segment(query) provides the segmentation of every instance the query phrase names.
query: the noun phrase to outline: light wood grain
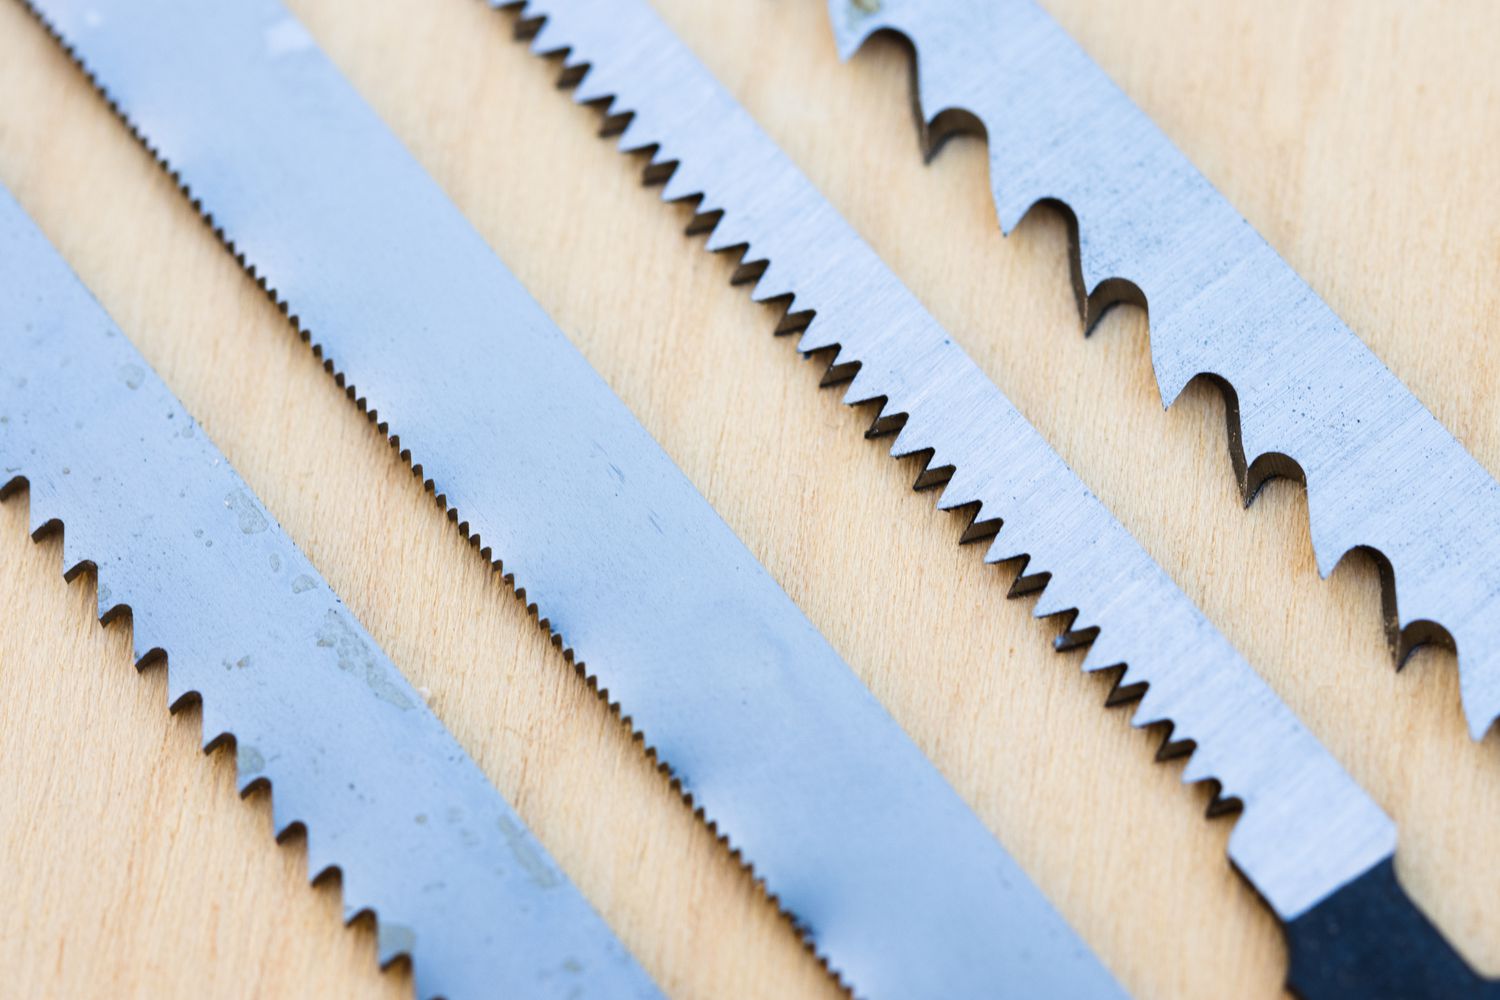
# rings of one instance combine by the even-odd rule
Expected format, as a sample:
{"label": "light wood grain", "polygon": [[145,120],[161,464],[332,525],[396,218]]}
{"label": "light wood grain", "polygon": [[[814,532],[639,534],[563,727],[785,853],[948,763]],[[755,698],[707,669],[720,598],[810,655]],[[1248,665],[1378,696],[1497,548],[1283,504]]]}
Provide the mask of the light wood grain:
{"label": "light wood grain", "polygon": [[[1123,981],[1140,996],[1262,996],[1277,993],[1285,952],[1273,923],[1222,853],[1229,824],[1201,820],[1204,801],[1103,698],[509,32],[509,21],[471,0],[295,0],[291,6],[562,326]],[[0,176],[656,979],[675,996],[813,996],[835,993],[751,883],[694,820],[64,58],[14,2],[0,4]],[[1061,220],[1047,213],[1003,241],[993,225],[982,147],[959,142],[925,168],[916,153],[904,51],[880,44],[842,67],[817,2],[663,0],[659,7],[1084,477],[1402,825],[1401,877],[1453,938],[1490,973],[1500,972],[1499,738],[1477,748],[1464,736],[1451,654],[1430,652],[1396,675],[1385,652],[1374,572],[1352,563],[1320,581],[1300,488],[1275,483],[1248,513],[1229,475],[1219,401],[1194,392],[1163,415],[1150,372],[1143,315],[1122,310],[1087,342],[1071,301]],[[1500,21],[1485,4],[1052,1],[1049,7],[1492,471],[1500,470]],[[297,844],[275,848],[264,797],[235,802],[230,762],[196,754],[197,719],[167,716],[161,672],[130,670],[126,627],[91,623],[92,583],[60,580],[57,542],[26,541],[26,500],[0,504],[0,982],[13,995],[310,995],[409,993],[409,978],[375,970],[373,935],[339,928],[337,891],[304,886]]]}

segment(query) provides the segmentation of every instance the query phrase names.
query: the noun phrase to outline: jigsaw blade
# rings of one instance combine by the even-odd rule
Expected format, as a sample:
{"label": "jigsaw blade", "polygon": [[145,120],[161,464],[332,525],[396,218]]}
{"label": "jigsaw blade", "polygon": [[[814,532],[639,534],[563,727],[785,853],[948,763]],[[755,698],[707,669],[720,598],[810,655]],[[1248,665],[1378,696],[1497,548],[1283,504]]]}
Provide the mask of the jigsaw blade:
{"label": "jigsaw blade", "polygon": [[[1059,648],[1091,643],[1084,668],[1120,670],[1117,691],[1145,688],[1134,724],[1169,724],[1166,744],[1191,749],[1183,780],[1217,782],[1216,808],[1242,806],[1228,855],[1286,925],[1295,950],[1291,984],[1319,997],[1339,996],[1313,975],[1336,976],[1371,995],[1408,996],[1414,983],[1445,990],[1476,983],[1474,975],[1406,896],[1393,877],[1394,828],[1388,819],[858,235],[643,0],[530,0],[515,5],[521,32],[536,53],[558,58],[576,101],[598,107],[623,151],[649,153],[646,179],[663,185],[662,197],[694,208],[693,232],[707,232],[707,249],[732,253],[755,300],[777,304],[785,316],[777,332],[800,334],[800,351],[827,356],[832,383],[849,382],[844,402],[876,409],[870,436],[894,434],[893,454],[925,457],[918,488],[941,486],[940,508],[971,511],[977,536],[998,531],[985,556],[991,562],[1026,560],[1017,591],[1041,592],[1036,615],[1066,615]],[[1378,898],[1381,919],[1350,920],[1353,899],[1372,914]]]}
{"label": "jigsaw blade", "polygon": [[200,698],[206,749],[233,740],[241,792],[263,783],[272,787],[276,835],[300,825],[306,832],[310,879],[339,870],[347,918],[371,911],[378,921],[380,963],[410,957],[419,996],[459,998],[494,995],[647,997],[659,995],[647,977],[480,771],[4,189],[0,191],[0,484],[8,492],[28,487],[32,523],[41,532],[62,526],[66,575],[96,569],[100,620],[130,612],[136,659],[169,656],[169,696],[174,706]]}
{"label": "jigsaw blade", "polygon": [[1325,578],[1352,549],[1369,550],[1381,557],[1388,633],[1399,664],[1418,645],[1436,643],[1456,648],[1464,710],[1472,738],[1483,739],[1500,711],[1500,485],[1356,336],[1150,120],[1033,0],[828,0],[835,33],[846,57],[877,31],[895,31],[910,40],[920,65],[916,92],[929,153],[957,130],[979,131],[988,138],[992,189],[1001,227],[1008,233],[1039,201],[1062,202],[1076,225],[1074,282],[1087,330],[1119,302],[1148,306],[1153,367],[1166,405],[1199,375],[1225,387],[1230,452],[1247,504],[1271,477],[1293,477],[1306,485],[1312,538],[1320,572]]}
{"label": "jigsaw blade", "polygon": [[319,50],[307,32],[275,0],[43,0],[30,4],[326,361],[330,370],[418,469],[474,544],[494,556],[606,698],[623,713],[690,802],[752,870],[835,974],[861,995],[1119,996],[1119,987],[950,787]]}

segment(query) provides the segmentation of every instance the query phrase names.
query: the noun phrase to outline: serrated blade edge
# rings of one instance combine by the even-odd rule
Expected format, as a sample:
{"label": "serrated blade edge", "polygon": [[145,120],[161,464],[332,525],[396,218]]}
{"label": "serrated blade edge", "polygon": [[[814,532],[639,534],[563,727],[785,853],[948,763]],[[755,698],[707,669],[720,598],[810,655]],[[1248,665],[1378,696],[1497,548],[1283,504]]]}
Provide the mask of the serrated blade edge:
{"label": "serrated blade edge", "polygon": [[370,418],[395,435],[472,540],[505,559],[505,568],[672,774],[674,782],[749,864],[831,970],[862,994],[1118,995],[1118,987],[1004,851],[633,418],[278,3],[256,0],[205,8],[187,0],[48,0],[29,4],[65,46],[306,336]]}
{"label": "serrated blade edge", "polygon": [[346,917],[369,911],[377,915],[381,965],[410,956],[419,996],[490,996],[495,989],[531,996],[573,996],[576,988],[618,997],[656,996],[651,982],[426,705],[6,192],[0,188],[0,485],[28,484],[33,528],[62,524],[66,573],[87,565],[97,570],[100,618],[130,610],[136,659],[166,651],[172,704],[196,695],[202,704],[204,747],[234,740],[240,790],[262,783],[272,786],[275,833],[300,825],[306,832],[310,880],[335,867],[340,872]]}
{"label": "serrated blade edge", "polygon": [[971,4],[940,0],[830,0],[829,9],[842,51],[849,55],[876,30],[898,31],[911,41],[920,64],[918,97],[930,146],[943,140],[927,123],[942,112],[962,108],[981,123],[988,138],[992,187],[1000,223],[1008,233],[1039,200],[1065,204],[1076,219],[1075,279],[1087,328],[1117,300],[1149,305],[1153,365],[1164,402],[1170,404],[1188,383],[1205,374],[1228,387],[1231,453],[1247,503],[1272,476],[1294,476],[1306,484],[1312,538],[1320,572],[1325,578],[1353,549],[1374,552],[1383,561],[1388,631],[1398,664],[1421,643],[1456,646],[1464,711],[1472,738],[1482,739],[1500,711],[1500,485],[1055,22],[1031,0]]}
{"label": "serrated blade edge", "polygon": [[801,332],[800,350],[833,354],[830,369],[852,378],[844,401],[878,408],[874,429],[896,433],[892,454],[922,454],[930,474],[919,485],[943,484],[940,507],[973,509],[976,523],[1002,523],[985,557],[992,562],[1024,557],[1040,594],[1036,615],[1067,614],[1063,645],[1092,640],[1085,669],[1123,668],[1121,686],[1149,685],[1133,716],[1135,725],[1170,724],[1166,744],[1193,747],[1184,781],[1218,780],[1221,796],[1244,804],[1230,842],[1229,855],[1283,919],[1293,918],[1394,852],[1395,827],[933,318],[660,19],[641,0],[531,0],[519,12],[534,52],[562,57],[564,80],[576,84],[574,100],[599,106],[625,150],[649,150],[648,177],[663,183],[662,198],[693,202],[699,220],[714,220],[707,248],[732,251],[752,274],[753,297],[785,304],[785,330]]}

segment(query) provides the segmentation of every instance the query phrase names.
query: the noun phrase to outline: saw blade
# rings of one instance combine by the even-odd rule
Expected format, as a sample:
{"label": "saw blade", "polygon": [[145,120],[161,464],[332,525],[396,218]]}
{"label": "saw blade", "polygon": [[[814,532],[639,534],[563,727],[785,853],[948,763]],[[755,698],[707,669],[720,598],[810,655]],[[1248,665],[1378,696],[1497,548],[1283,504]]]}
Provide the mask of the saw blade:
{"label": "saw blade", "polygon": [[918,97],[929,152],[955,130],[976,129],[988,136],[992,189],[1001,227],[1007,234],[1038,201],[1060,202],[1070,208],[1076,225],[1074,281],[1087,329],[1118,302],[1148,305],[1152,359],[1162,398],[1168,406],[1195,377],[1208,376],[1224,389],[1232,457],[1247,504],[1270,478],[1286,475],[1305,483],[1317,566],[1325,578],[1351,549],[1374,551],[1382,560],[1387,628],[1398,663],[1421,643],[1456,646],[1464,711],[1472,737],[1482,739],[1500,709],[1500,485],[1378,359],[1149,119],[1033,0],[997,0],[986,5],[947,0],[828,0],[834,30],[846,57],[878,30],[898,31],[910,41],[920,62]]}
{"label": "saw blade", "polygon": [[[1393,953],[1417,957],[1414,975],[1452,975],[1441,982],[1471,983],[1473,976],[1396,885],[1389,871],[1396,833],[1391,822],[897,278],[644,0],[531,0],[519,6],[518,23],[536,53],[562,59],[562,76],[577,102],[597,106],[623,151],[650,153],[645,177],[664,186],[661,198],[693,205],[691,232],[708,232],[707,249],[732,253],[756,300],[780,304],[785,315],[778,332],[801,332],[800,351],[828,356],[834,383],[852,378],[844,402],[877,407],[871,435],[896,434],[892,454],[925,457],[918,487],[943,487],[939,507],[971,512],[971,537],[999,529],[985,557],[990,562],[1026,561],[1017,590],[1040,595],[1035,614],[1067,616],[1060,649],[1091,642],[1084,669],[1120,669],[1116,692],[1146,689],[1132,721],[1139,726],[1168,724],[1163,750],[1191,752],[1183,780],[1218,782],[1217,807],[1236,800],[1243,810],[1229,841],[1229,855],[1283,921],[1299,926],[1304,944],[1339,901],[1390,896],[1386,914],[1403,912],[1403,921],[1354,923],[1342,912],[1342,941],[1372,951],[1400,940]],[[1326,971],[1355,956],[1324,948],[1315,966]],[[1363,987],[1394,989],[1380,973]]]}
{"label": "saw blade", "polygon": [[674,165],[663,199],[696,199],[698,214],[717,217],[707,249],[744,248],[741,260],[766,263],[751,295],[761,301],[787,300],[788,315],[808,318],[799,346],[805,353],[837,349],[831,368],[857,369],[844,399],[851,404],[878,402],[875,428],[895,432],[894,455],[928,454],[922,486],[948,474],[938,506],[949,509],[978,507],[975,523],[1004,522],[985,557],[992,563],[1027,558],[1022,578],[1041,590],[1036,616],[1076,613],[1062,640],[1067,646],[1091,641],[1084,668],[1126,667],[1118,688],[1148,685],[1134,718],[1136,725],[1171,723],[1169,742],[1193,741],[1184,781],[1218,780],[1222,797],[1244,803],[1229,853],[1282,917],[1293,916],[1391,853],[1396,839],[1390,822],[908,290],[643,0],[533,0],[521,16],[541,20],[531,44],[538,53],[566,52],[566,66],[587,68],[573,96],[579,103],[610,103],[607,114],[631,117],[619,140],[623,150],[654,148],[653,163]]}
{"label": "saw blade", "polygon": [[42,0],[31,5],[326,360],[341,382],[411,459],[474,545],[493,555],[608,700],[619,708],[692,804],[764,883],[817,953],[844,982],[865,995],[1119,996],[1113,980],[968,808],[326,58],[301,26],[274,0],[203,4],[190,0]]}
{"label": "saw blade", "polygon": [[195,695],[201,702],[204,747],[233,739],[241,792],[264,782],[272,787],[275,834],[300,824],[306,831],[309,877],[339,870],[347,919],[368,911],[377,916],[380,963],[410,957],[419,996],[512,996],[658,996],[650,981],[466,754],[13,200],[0,188],[0,483],[7,493],[27,484],[34,533],[63,527],[65,574],[96,568],[100,620],[130,612],[136,659],[169,656],[169,702],[175,707]]}

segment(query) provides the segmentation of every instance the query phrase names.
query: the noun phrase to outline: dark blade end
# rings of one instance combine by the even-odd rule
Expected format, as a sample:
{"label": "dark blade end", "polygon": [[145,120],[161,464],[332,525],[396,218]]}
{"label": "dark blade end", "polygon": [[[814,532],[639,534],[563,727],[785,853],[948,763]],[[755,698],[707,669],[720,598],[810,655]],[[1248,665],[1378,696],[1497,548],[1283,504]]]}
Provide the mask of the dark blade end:
{"label": "dark blade end", "polygon": [[1348,884],[1304,914],[1285,925],[1290,954],[1287,988],[1303,1000],[1365,1000],[1369,998],[1500,998],[1500,982],[1484,979],[1466,963],[1406,894],[1395,877],[1393,862],[1388,859]]}

